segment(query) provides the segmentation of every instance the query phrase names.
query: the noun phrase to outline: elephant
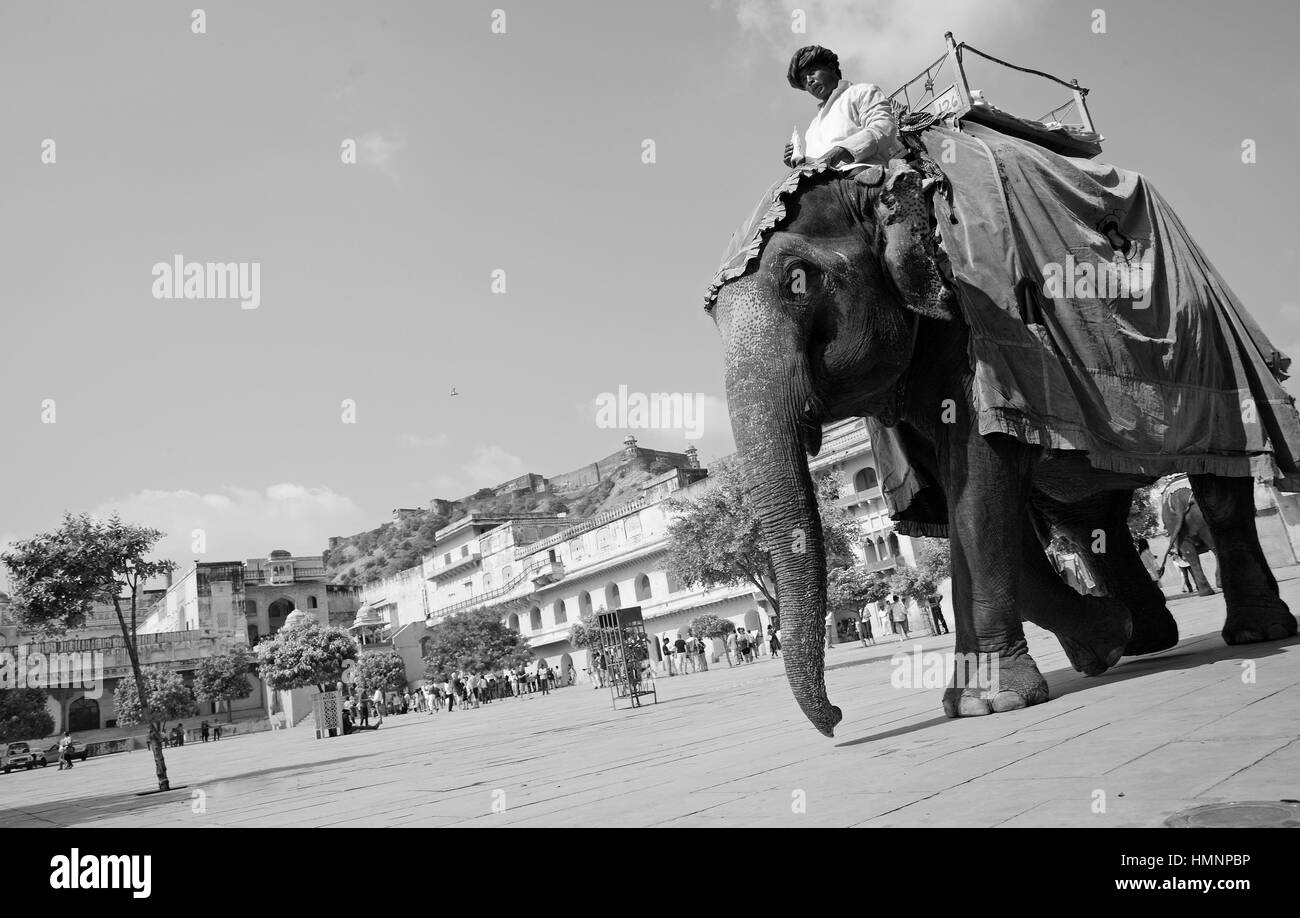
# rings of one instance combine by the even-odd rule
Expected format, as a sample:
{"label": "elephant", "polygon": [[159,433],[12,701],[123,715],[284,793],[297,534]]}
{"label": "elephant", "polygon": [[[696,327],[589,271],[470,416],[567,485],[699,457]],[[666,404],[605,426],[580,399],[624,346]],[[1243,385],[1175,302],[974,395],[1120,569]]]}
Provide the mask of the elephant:
{"label": "elephant", "polygon": [[[1161,521],[1171,540],[1171,552],[1176,552],[1188,563],[1192,579],[1200,596],[1215,595],[1215,590],[1208,582],[1198,556],[1207,551],[1216,552],[1213,533],[1196,503],[1192,493],[1188,488],[1166,488],[1160,502]],[[1221,572],[1218,583],[1222,586]]]}
{"label": "elephant", "polygon": [[[829,169],[792,175],[750,241],[740,238],[740,259],[718,272],[705,304],[720,336],[733,434],[777,579],[786,675],[795,699],[812,726],[829,738],[843,715],[827,696],[823,667],[827,564],[809,457],[818,455],[823,425],[861,416],[894,433],[944,516],[950,541],[956,653],[996,660],[998,678],[993,685],[967,683],[957,674],[942,695],[947,717],[976,716],[1017,710],[1049,700],[1049,688],[1029,650],[1022,622],[1029,621],[1056,635],[1075,670],[1098,676],[1127,655],[1149,654],[1175,646],[1180,634],[1163,595],[1142,564],[1126,523],[1133,492],[1160,476],[1096,467],[1084,451],[1046,448],[1003,433],[981,433],[974,406],[970,330],[936,226],[934,187],[914,157],[851,172]],[[1229,645],[1278,640],[1297,634],[1297,625],[1265,560],[1255,528],[1252,478],[1191,473],[1191,487],[1219,552],[1227,610],[1222,636]],[[1061,581],[1043,551],[1048,527],[1086,545],[1102,531],[1109,549],[1094,559],[1104,596],[1082,596]]]}

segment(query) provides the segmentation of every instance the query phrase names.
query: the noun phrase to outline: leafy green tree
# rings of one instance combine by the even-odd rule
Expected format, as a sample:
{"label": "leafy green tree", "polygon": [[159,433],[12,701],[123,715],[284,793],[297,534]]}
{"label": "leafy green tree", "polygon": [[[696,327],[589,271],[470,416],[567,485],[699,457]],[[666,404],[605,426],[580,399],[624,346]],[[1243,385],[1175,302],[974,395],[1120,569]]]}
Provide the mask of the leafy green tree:
{"label": "leafy green tree", "polygon": [[326,684],[339,683],[348,661],[357,659],[359,646],[345,629],[336,626],[324,627],[314,620],[300,625],[282,628],[270,639],[259,644],[260,660],[258,667],[260,676],[267,685],[276,690],[288,690],[313,686],[324,693]]}
{"label": "leafy green tree", "polygon": [[248,677],[253,668],[253,658],[242,646],[238,646],[229,652],[201,660],[195,669],[193,687],[197,700],[207,703],[225,702],[228,721],[233,720],[232,701],[248,697],[253,689]]}
{"label": "leafy green tree", "polygon": [[33,688],[0,689],[0,743],[21,740],[43,738],[54,731],[53,719],[46,706],[47,695],[43,690]]}
{"label": "leafy green tree", "polygon": [[495,611],[479,608],[456,614],[434,625],[428,633],[430,652],[425,656],[427,677],[435,680],[455,671],[480,673],[528,664],[534,657],[522,636],[505,625]]}
{"label": "leafy green tree", "polygon": [[731,621],[712,614],[704,614],[693,619],[689,629],[697,636],[720,639],[729,665],[733,665],[729,648],[725,639],[730,634],[736,631],[736,625]]}
{"label": "leafy green tree", "polygon": [[136,680],[120,679],[114,691],[114,702],[118,723],[124,726],[130,726],[141,723],[164,723],[169,720],[176,720],[196,714],[197,708],[192,690],[183,681],[180,675],[164,666],[149,666],[142,671],[142,679],[145,689],[145,705],[141,703]]}
{"label": "leafy green tree", "polygon": [[[107,520],[94,519],[88,514],[66,514],[60,529],[16,543],[3,557],[13,592],[12,597],[19,625],[55,635],[80,627],[96,603],[111,603],[120,626],[138,697],[148,697],[136,641],[138,604],[141,585],[174,569],[171,561],[152,561],[145,559],[164,534],[156,529],[123,523],[115,513]],[[162,747],[162,721],[149,719],[149,733],[159,791],[170,789]]]}
{"label": "leafy green tree", "polygon": [[[779,604],[775,588],[775,574],[770,553],[763,540],[758,514],[748,493],[748,486],[738,465],[724,465],[710,476],[719,478],[718,484],[695,499],[681,497],[668,500],[667,505],[673,517],[668,526],[669,544],[664,566],[675,578],[688,585],[709,588],[749,583],[759,590],[779,616]],[[816,481],[818,505],[821,515],[826,555],[833,561],[852,557],[851,546],[861,537],[858,526],[842,507],[835,506],[840,494],[838,479],[828,476]]]}
{"label": "leafy green tree", "polygon": [[358,687],[368,695],[378,688],[385,693],[405,691],[408,686],[405,664],[400,654],[393,650],[364,652],[360,654],[352,668]]}

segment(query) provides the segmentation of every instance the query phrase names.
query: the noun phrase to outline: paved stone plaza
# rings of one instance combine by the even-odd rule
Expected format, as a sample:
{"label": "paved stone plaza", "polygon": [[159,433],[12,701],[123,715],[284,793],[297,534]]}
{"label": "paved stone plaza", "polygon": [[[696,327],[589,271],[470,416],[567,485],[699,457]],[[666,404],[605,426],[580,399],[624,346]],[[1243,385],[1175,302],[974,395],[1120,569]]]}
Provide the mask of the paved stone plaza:
{"label": "paved stone plaza", "polygon": [[[151,757],[145,750],[90,760],[67,773],[50,768],[0,777],[0,826],[418,826],[464,825],[721,826],[1155,826],[1183,808],[1212,802],[1300,797],[1296,640],[1231,649],[1221,641],[1222,597],[1172,600],[1184,638],[1178,647],[1154,657],[1128,660],[1104,677],[1089,680],[1073,672],[1053,637],[1031,628],[1030,644],[1054,694],[1050,703],[1018,712],[952,722],[942,717],[938,690],[891,688],[889,658],[898,645],[837,647],[828,656],[828,691],[846,715],[833,740],[817,735],[791,701],[780,664],[772,661],[659,680],[660,703],[637,711],[611,710],[609,693],[582,686],[462,712],[392,717],[377,731],[318,741],[307,727],[167,750],[172,793],[135,796],[153,785]],[[1300,567],[1279,572],[1285,599],[1300,610]],[[925,649],[951,649],[951,637],[922,639]],[[1256,661],[1255,682],[1243,681],[1243,659]],[[1104,792],[1105,812],[1096,812],[1097,791]]]}

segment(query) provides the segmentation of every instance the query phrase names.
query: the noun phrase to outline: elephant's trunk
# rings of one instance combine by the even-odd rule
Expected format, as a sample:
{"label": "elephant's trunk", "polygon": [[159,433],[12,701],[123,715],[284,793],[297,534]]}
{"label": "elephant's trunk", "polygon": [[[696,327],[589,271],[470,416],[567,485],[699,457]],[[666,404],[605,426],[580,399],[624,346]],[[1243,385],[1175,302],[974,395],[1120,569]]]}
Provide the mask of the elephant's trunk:
{"label": "elephant's trunk", "polygon": [[824,680],[824,618],[826,606],[826,570],[821,522],[804,449],[805,439],[821,435],[817,418],[806,411],[812,390],[805,356],[794,344],[794,330],[745,296],[718,319],[727,351],[726,387],[733,430],[775,572],[786,674],[796,699],[813,726],[829,737],[843,715],[827,698]]}

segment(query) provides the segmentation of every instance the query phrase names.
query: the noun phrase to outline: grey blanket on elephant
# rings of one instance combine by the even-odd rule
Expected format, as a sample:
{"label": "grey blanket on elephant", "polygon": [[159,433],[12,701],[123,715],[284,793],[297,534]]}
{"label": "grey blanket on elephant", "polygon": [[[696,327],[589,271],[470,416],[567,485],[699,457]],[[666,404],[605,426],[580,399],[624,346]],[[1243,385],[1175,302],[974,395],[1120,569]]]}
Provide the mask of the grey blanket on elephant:
{"label": "grey blanket on elephant", "polygon": [[[1176,472],[1273,479],[1284,490],[1300,491],[1300,414],[1280,385],[1290,361],[1270,343],[1157,191],[1140,174],[1061,155],[969,122],[960,129],[932,125],[913,138],[946,180],[945,194],[934,194],[935,215],[969,329],[974,401],[981,434],[1003,433],[1052,450],[1084,451],[1096,468],[1153,478]],[[946,510],[940,490],[908,456],[915,448],[902,432],[868,419],[885,499],[902,532],[917,535],[946,535]],[[723,284],[746,273],[772,230],[787,216],[786,201],[827,169],[817,164],[796,170],[770,188],[730,241],[705,299],[710,304]],[[915,354],[912,372],[925,372],[925,354]]]}
{"label": "grey blanket on elephant", "polygon": [[920,136],[927,152],[951,184],[951,200],[935,195],[936,216],[970,329],[975,401],[981,434],[1002,433],[1053,449],[1083,450],[1096,468],[1155,476],[1181,471],[1271,478],[1287,489],[1300,489],[1300,417],[1280,382],[1290,361],[1270,344],[1164,200],[1142,175],[1085,160],[1065,157],[975,124],[931,128]]}

